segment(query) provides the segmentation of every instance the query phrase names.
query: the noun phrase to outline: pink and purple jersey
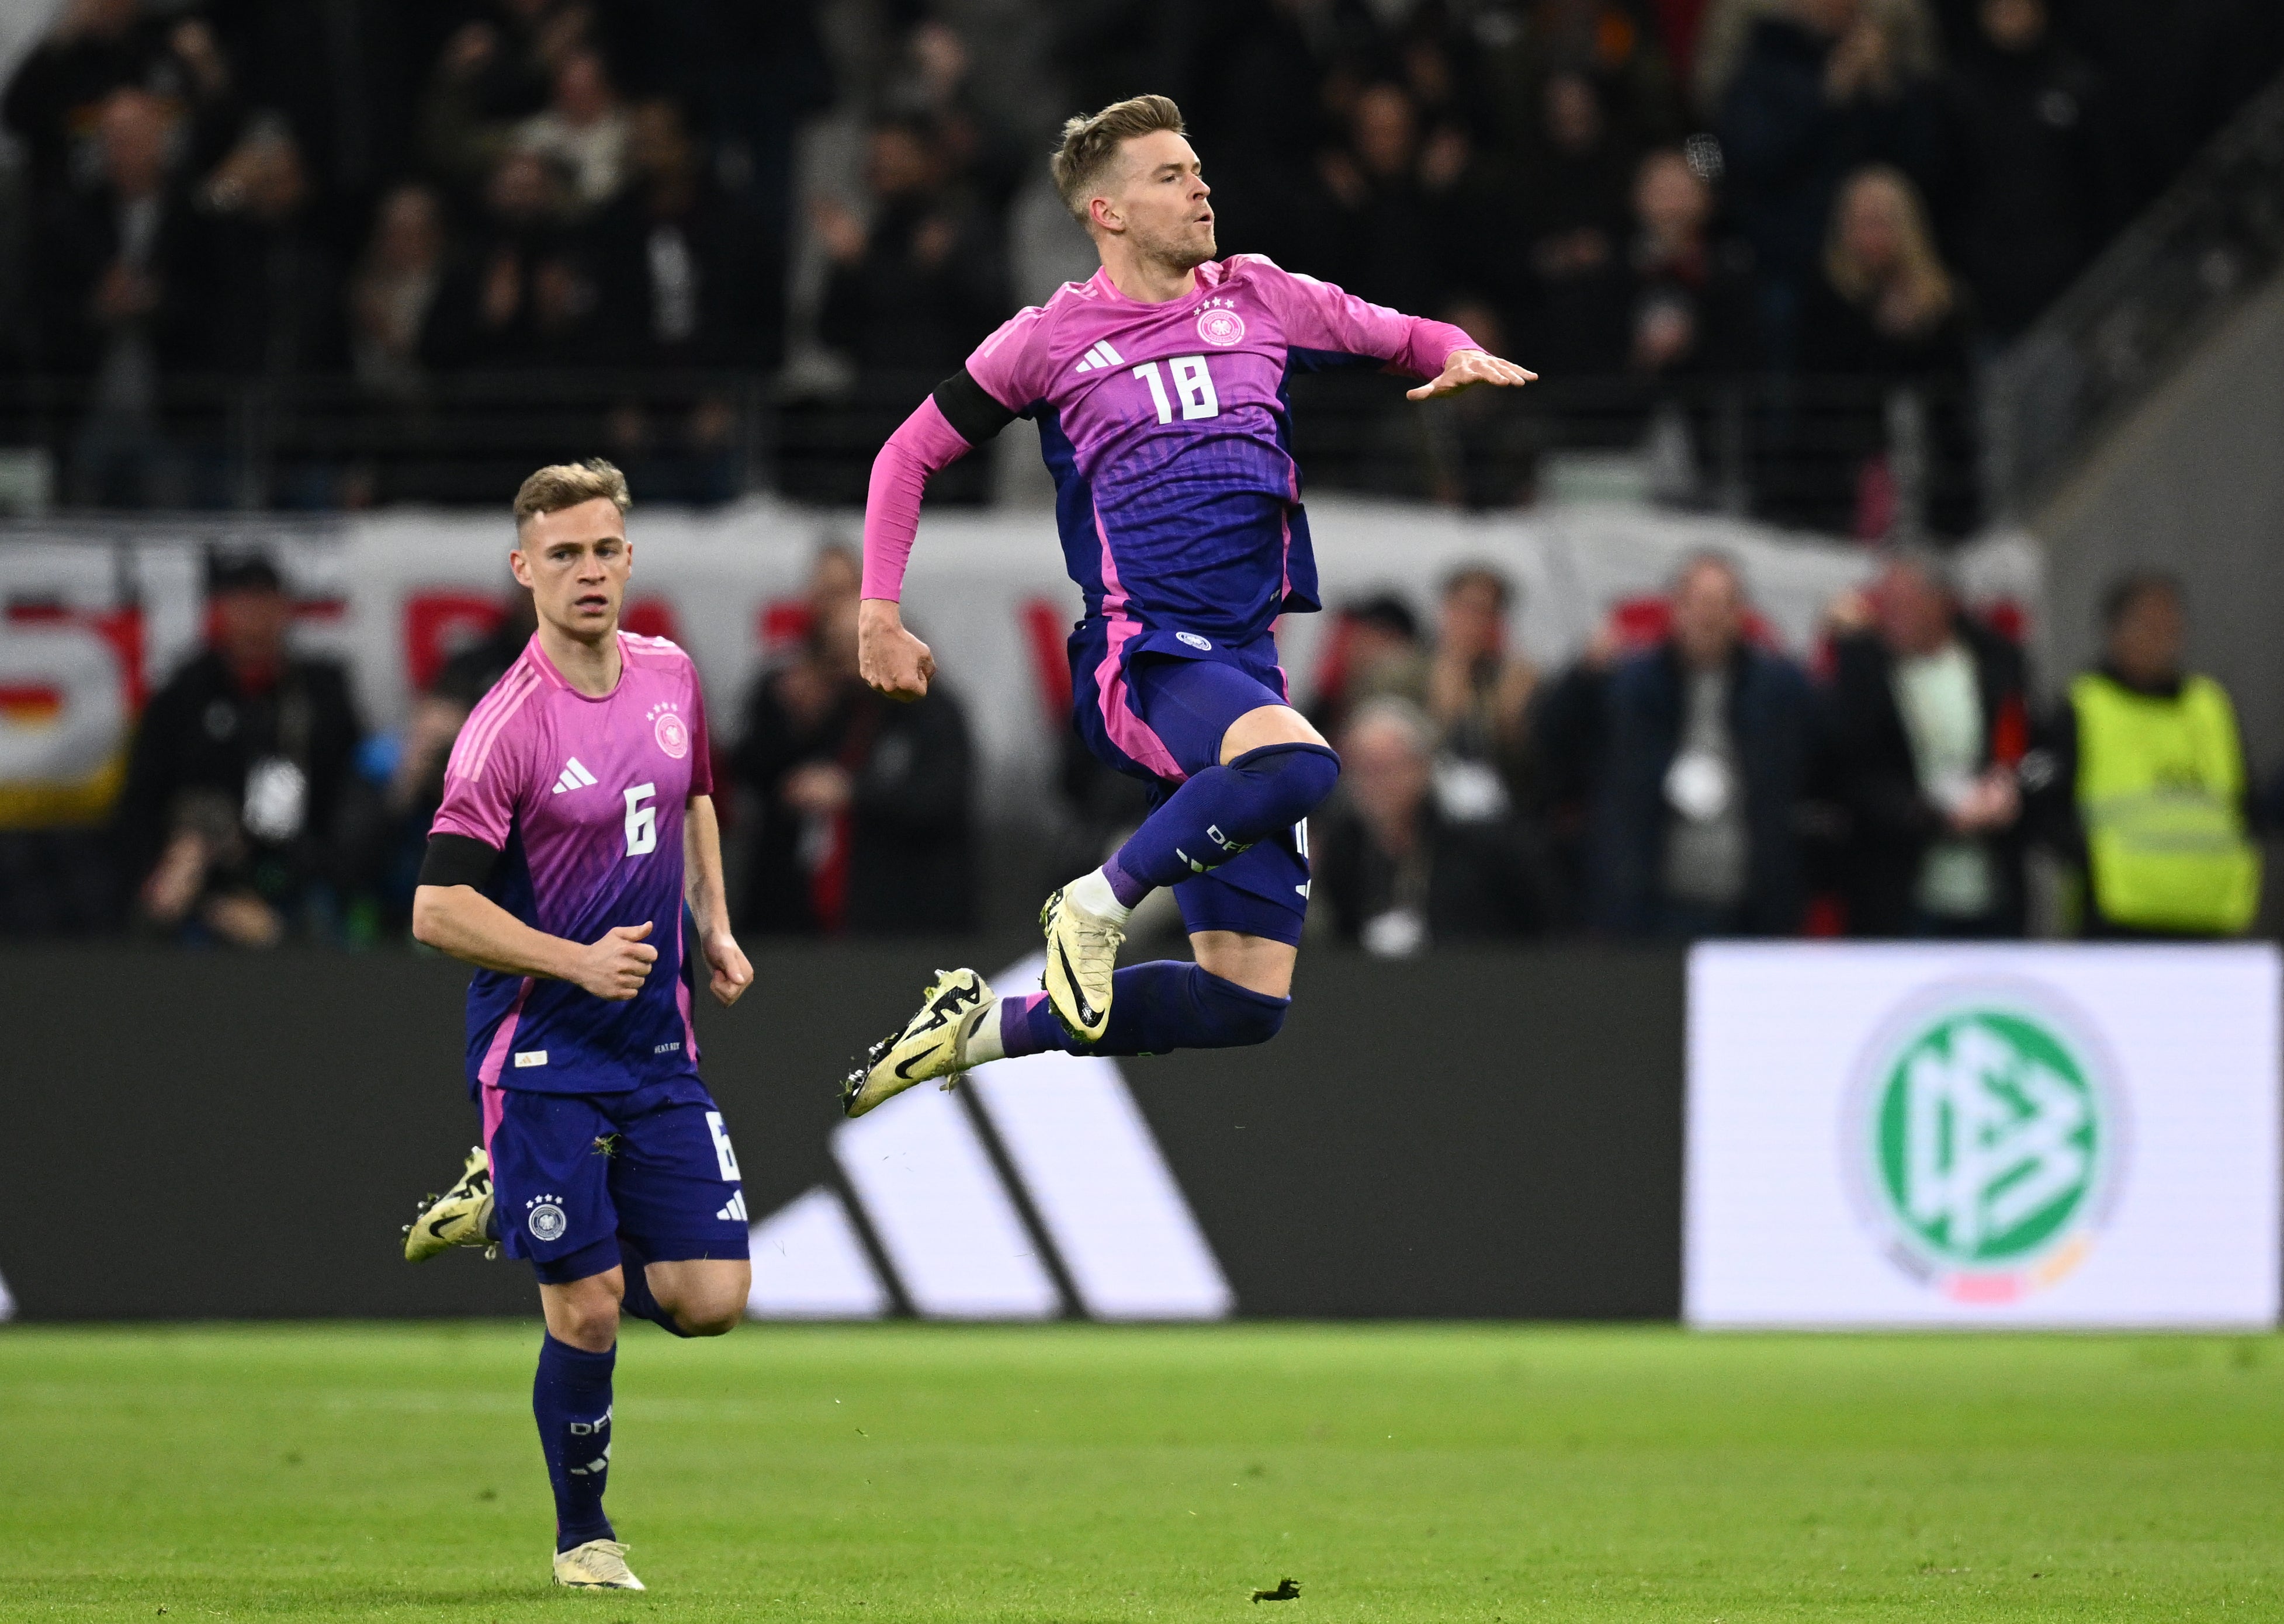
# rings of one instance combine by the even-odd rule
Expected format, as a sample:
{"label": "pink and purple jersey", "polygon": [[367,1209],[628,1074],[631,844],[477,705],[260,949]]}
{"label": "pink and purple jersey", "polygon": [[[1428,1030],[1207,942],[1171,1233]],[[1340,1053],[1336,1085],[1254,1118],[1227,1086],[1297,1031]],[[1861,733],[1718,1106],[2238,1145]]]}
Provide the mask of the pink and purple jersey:
{"label": "pink and purple jersey", "polygon": [[503,854],[486,893],[520,920],[548,934],[587,944],[614,927],[651,923],[658,957],[638,996],[626,1003],[601,1000],[569,983],[480,969],[469,985],[467,1064],[471,1084],[558,1093],[613,1093],[696,1072],[697,1053],[683,970],[684,824],[687,800],[712,792],[708,737],[698,675],[687,654],[672,642],[619,632],[622,676],[610,696],[591,699],[568,684],[542,650],[537,635],[465,722],[446,767],[444,797],[431,832],[476,839]]}
{"label": "pink and purple jersey", "polygon": [[1362,364],[1424,378],[1437,375],[1452,351],[1476,346],[1461,329],[1379,307],[1251,254],[1199,266],[1193,293],[1165,303],[1138,303],[1117,291],[1106,270],[1017,314],[976,349],[965,370],[916,413],[877,463],[867,520],[865,595],[896,597],[926,470],[941,466],[1017,415],[1036,418],[1058,492],[1058,518],[1068,572],[1084,592],[1086,614],[1157,630],[1185,629],[1241,646],[1264,636],[1281,609],[1318,609],[1316,574],[1289,438],[1287,382],[1293,371]]}

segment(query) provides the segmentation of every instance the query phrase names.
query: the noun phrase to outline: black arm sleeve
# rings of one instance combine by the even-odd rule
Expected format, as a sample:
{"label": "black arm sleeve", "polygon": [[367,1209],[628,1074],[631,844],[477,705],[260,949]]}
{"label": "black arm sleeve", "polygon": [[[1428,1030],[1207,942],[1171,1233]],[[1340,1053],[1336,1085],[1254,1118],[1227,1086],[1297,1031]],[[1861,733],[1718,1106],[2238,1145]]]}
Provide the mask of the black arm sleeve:
{"label": "black arm sleeve", "polygon": [[947,422],[972,448],[979,447],[996,436],[1018,415],[994,398],[964,369],[937,386],[932,396]]}
{"label": "black arm sleeve", "polygon": [[417,881],[417,885],[447,886],[465,885],[480,890],[489,883],[503,853],[474,838],[448,832],[431,835]]}

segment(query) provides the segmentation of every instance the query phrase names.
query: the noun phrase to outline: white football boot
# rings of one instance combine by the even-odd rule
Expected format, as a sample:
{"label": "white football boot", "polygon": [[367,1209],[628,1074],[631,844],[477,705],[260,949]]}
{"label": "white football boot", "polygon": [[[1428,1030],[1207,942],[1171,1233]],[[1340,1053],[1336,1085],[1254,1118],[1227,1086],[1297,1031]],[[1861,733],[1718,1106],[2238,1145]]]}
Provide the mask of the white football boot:
{"label": "white football boot", "polygon": [[1087,1045],[1099,1042],[1107,1031],[1118,953],[1125,939],[1122,924],[1085,910],[1071,898],[1071,886],[1055,891],[1042,908],[1040,918],[1045,939],[1045,968],[1042,981],[1054,1015],[1075,1042]]}
{"label": "white football boot", "polygon": [[971,1066],[970,1043],[981,1024],[997,1012],[997,1001],[991,988],[975,971],[966,968],[938,972],[936,980],[928,988],[921,1008],[903,1028],[873,1044],[844,1080],[840,1096],[846,1117],[858,1117],[909,1088],[941,1077],[951,1088]]}
{"label": "white football boot", "polygon": [[458,1246],[491,1247],[497,1239],[489,1231],[495,1207],[489,1159],[483,1146],[470,1150],[458,1179],[442,1196],[430,1195],[419,1204],[414,1222],[403,1229],[406,1261],[418,1263]]}
{"label": "white football boot", "polygon": [[646,1588],[630,1570],[624,1559],[629,1546],[613,1540],[595,1539],[553,1556],[553,1582],[569,1588],[641,1591]]}

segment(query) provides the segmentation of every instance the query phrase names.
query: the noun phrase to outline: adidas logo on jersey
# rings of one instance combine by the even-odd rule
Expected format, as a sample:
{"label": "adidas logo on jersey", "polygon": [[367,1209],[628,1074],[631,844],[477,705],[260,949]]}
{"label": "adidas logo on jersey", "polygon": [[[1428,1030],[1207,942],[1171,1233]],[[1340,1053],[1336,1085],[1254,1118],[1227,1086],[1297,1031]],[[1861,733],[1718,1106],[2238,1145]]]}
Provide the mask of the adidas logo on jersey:
{"label": "adidas logo on jersey", "polygon": [[1089,350],[1076,369],[1076,372],[1082,373],[1100,368],[1123,364],[1123,357],[1106,340],[1098,340]]}
{"label": "adidas logo on jersey", "polygon": [[749,1222],[748,1212],[743,1198],[742,1189],[734,1193],[724,1208],[716,1214],[717,1220],[731,1222]]}
{"label": "adidas logo on jersey", "polygon": [[575,757],[569,758],[551,792],[559,794],[592,785],[598,781],[589,769]]}

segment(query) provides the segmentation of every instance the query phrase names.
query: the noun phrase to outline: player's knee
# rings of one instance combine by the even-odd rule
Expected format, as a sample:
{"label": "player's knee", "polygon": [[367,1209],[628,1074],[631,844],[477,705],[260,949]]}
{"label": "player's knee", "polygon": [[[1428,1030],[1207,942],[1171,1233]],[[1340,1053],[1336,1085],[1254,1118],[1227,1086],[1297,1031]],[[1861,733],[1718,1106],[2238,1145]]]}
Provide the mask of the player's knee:
{"label": "player's knee", "polygon": [[729,1333],[741,1323],[746,1304],[747,1281],[716,1285],[707,1285],[670,1297],[661,1295],[661,1305],[672,1317],[675,1328],[689,1338],[716,1337]]}
{"label": "player's knee", "polygon": [[615,1344],[619,1327],[620,1304],[615,1295],[583,1295],[564,1304],[548,1316],[550,1331],[558,1340],[588,1352],[604,1352]]}
{"label": "player's knee", "polygon": [[1204,1046],[1219,1047],[1251,1046],[1269,1042],[1280,1031],[1291,1000],[1259,993],[1201,970],[1197,972],[1197,1001],[1213,1042]]}
{"label": "player's knee", "polygon": [[692,1338],[708,1338],[724,1336],[737,1328],[742,1318],[745,1303],[742,1294],[733,1297],[725,1293],[708,1293],[673,1309],[677,1326]]}
{"label": "player's knee", "polygon": [[1298,823],[1330,795],[1337,783],[1341,764],[1339,755],[1327,746],[1302,743],[1280,743],[1257,748],[1236,758],[1230,765],[1261,785],[1271,804],[1268,814],[1273,823]]}

